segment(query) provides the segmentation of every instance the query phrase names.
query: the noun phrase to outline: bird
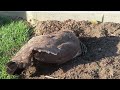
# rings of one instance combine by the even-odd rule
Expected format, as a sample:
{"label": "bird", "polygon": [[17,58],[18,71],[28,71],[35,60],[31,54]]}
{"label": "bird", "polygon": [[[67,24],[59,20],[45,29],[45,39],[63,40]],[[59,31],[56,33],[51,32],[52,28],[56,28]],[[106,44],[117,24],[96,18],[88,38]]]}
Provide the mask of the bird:
{"label": "bird", "polygon": [[72,30],[68,30],[64,29],[66,30],[60,30],[60,31],[45,35],[36,36],[31,38],[16,54],[11,60],[11,61],[6,64],[7,68],[7,73],[15,75],[13,74],[20,73],[27,67],[29,66],[31,62],[35,59],[40,62],[42,62],[50,64],[61,64],[65,63],[82,54],[87,52],[87,48],[86,47],[78,38],[74,33]]}

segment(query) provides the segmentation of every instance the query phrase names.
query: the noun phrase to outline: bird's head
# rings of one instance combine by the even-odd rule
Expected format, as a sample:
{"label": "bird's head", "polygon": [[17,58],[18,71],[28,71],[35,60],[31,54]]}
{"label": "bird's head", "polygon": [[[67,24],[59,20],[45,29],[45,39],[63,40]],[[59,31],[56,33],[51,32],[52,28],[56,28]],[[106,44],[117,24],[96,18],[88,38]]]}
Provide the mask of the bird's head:
{"label": "bird's head", "polygon": [[6,64],[7,73],[13,75],[20,75],[25,68],[26,67],[22,67],[24,66],[22,63],[18,64],[19,63],[11,61]]}

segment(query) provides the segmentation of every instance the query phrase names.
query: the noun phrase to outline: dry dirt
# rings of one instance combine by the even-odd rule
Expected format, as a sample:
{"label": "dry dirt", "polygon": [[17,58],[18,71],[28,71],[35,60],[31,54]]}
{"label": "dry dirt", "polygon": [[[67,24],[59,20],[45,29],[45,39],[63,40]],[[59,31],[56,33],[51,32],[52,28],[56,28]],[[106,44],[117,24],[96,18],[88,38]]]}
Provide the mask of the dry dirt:
{"label": "dry dirt", "polygon": [[21,78],[28,79],[48,79],[52,78],[63,79],[120,79],[120,24],[118,23],[109,22],[101,23],[93,23],[89,21],[80,21],[70,20],[70,19],[62,22],[53,20],[54,21],[45,21],[39,22],[36,26],[35,31],[35,35],[49,34],[55,31],[59,31],[62,28],[68,28],[74,31],[79,38],[86,46],[88,50],[88,52],[83,56],[78,57],[62,65],[51,65],[40,63],[36,61],[35,60],[34,64],[27,69],[21,74]]}

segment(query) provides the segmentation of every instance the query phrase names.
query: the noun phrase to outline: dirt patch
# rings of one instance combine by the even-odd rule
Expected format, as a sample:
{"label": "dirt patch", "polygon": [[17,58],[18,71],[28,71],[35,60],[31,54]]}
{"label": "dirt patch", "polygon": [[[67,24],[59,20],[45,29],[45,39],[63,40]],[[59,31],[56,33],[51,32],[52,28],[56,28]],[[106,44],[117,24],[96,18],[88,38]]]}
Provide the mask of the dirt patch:
{"label": "dirt patch", "polygon": [[83,43],[87,46],[88,52],[83,56],[77,57],[74,59],[64,64],[60,65],[51,65],[45,64],[35,61],[34,64],[27,69],[22,73],[21,78],[30,79],[45,79],[49,78],[68,79],[120,79],[120,24],[118,23],[109,22],[103,23],[92,23],[89,21],[80,21],[70,20],[70,19],[63,22],[57,21],[47,21],[39,22],[36,27],[35,32],[36,37],[38,35],[48,34],[54,32],[54,31],[58,31],[62,28],[69,28],[69,29],[74,31],[75,33]]}

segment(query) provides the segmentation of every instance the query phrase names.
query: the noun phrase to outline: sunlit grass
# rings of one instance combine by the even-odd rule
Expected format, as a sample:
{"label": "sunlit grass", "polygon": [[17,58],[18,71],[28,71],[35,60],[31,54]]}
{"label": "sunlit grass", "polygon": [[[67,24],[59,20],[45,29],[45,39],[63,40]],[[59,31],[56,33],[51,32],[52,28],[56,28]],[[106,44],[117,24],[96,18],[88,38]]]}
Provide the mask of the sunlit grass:
{"label": "sunlit grass", "polygon": [[12,75],[8,75],[6,72],[5,64],[6,66],[6,64],[11,58],[20,48],[26,41],[28,41],[30,36],[32,32],[31,33],[30,27],[27,23],[26,25],[26,22],[22,20],[17,20],[19,21],[15,20],[15,21],[7,17],[0,17],[0,79],[10,79],[17,78],[17,77]]}

